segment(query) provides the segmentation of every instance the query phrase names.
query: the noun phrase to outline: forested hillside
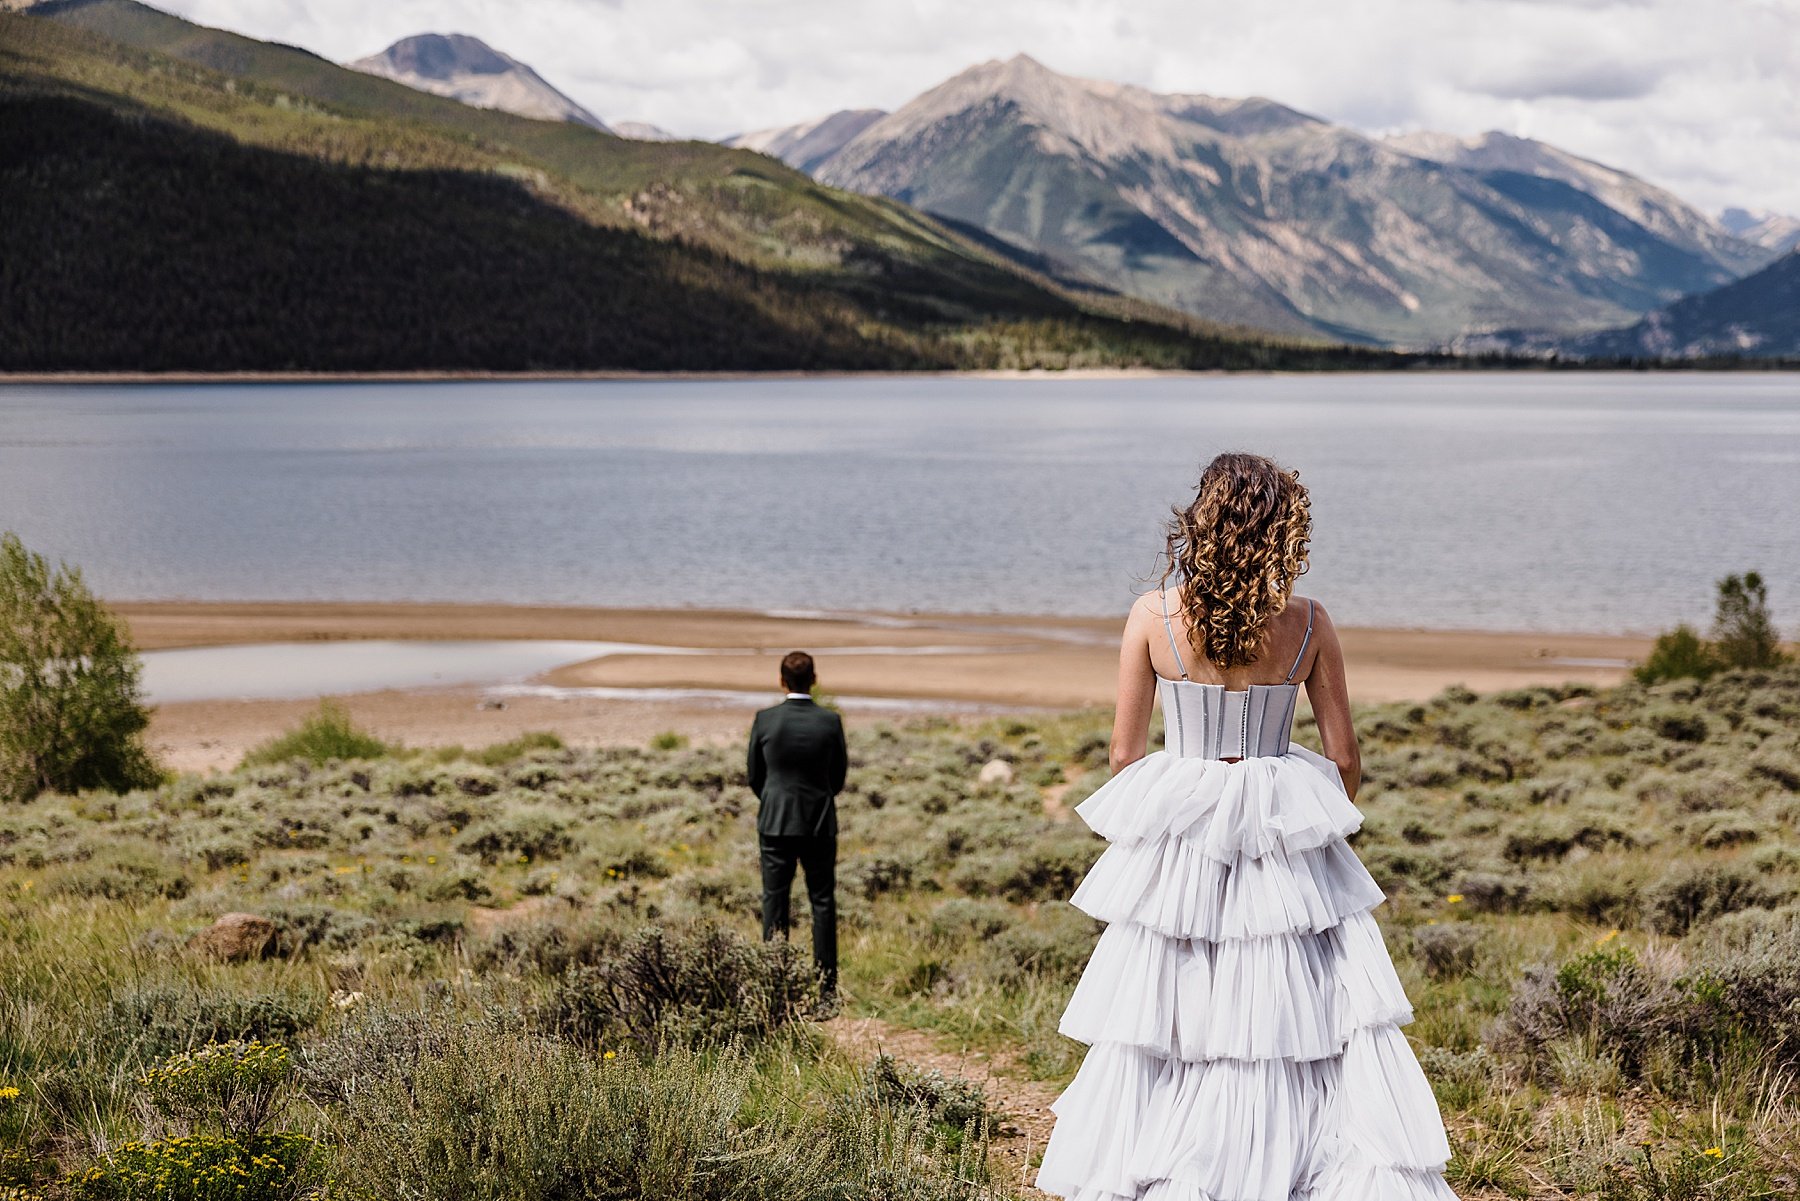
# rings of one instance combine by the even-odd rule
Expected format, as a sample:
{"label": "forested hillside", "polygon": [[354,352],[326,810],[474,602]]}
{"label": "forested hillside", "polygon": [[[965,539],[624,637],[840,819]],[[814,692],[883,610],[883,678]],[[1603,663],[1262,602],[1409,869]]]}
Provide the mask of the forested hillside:
{"label": "forested hillside", "polygon": [[337,67],[306,52],[202,28],[124,0],[41,5],[32,16],[0,16],[0,206],[0,370],[483,370],[1059,367],[1093,365],[1248,368],[1384,365],[1388,356],[1269,340],[1106,296],[1075,298],[897,203],[836,192],[757,154],[692,143],[636,143],[570,123],[536,121],[467,106]]}

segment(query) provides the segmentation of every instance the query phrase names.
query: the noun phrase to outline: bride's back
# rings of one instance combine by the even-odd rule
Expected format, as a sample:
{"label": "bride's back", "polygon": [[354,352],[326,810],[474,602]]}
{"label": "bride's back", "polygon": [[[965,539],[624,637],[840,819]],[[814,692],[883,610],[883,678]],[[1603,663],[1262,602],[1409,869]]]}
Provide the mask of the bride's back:
{"label": "bride's back", "polygon": [[1249,664],[1223,668],[1206,657],[1201,646],[1196,643],[1174,587],[1147,594],[1137,602],[1150,610],[1157,620],[1146,624],[1145,644],[1154,671],[1162,679],[1214,684],[1236,692],[1252,685],[1302,684],[1312,665],[1316,604],[1311,598],[1292,596],[1283,610],[1270,618],[1256,659]]}

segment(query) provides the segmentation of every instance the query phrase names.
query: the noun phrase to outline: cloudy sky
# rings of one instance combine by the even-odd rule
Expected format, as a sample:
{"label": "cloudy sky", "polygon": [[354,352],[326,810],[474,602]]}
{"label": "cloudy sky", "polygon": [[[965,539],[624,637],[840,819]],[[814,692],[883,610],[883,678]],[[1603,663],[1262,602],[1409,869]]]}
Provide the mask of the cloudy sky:
{"label": "cloudy sky", "polygon": [[404,35],[426,31],[471,33],[523,61],[606,120],[646,120],[685,135],[707,137],[797,121],[845,107],[895,107],[974,62],[1026,52],[1058,71],[1137,83],[1158,90],[1265,96],[1371,132],[1427,128],[1466,134],[1494,128],[1551,142],[1670,187],[1710,211],[1737,204],[1800,214],[1800,0],[1163,0],[651,0],[154,0],[160,6],[201,22],[301,45],[339,61],[372,53]]}

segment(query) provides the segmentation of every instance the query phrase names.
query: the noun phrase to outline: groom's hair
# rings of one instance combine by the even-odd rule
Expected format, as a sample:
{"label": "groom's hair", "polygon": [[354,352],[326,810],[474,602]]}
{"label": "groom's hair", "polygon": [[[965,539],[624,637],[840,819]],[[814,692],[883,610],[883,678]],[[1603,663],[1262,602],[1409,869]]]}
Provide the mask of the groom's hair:
{"label": "groom's hair", "polygon": [[808,653],[801,651],[792,651],[784,657],[780,666],[780,674],[783,684],[790,692],[810,692],[816,680],[814,661]]}

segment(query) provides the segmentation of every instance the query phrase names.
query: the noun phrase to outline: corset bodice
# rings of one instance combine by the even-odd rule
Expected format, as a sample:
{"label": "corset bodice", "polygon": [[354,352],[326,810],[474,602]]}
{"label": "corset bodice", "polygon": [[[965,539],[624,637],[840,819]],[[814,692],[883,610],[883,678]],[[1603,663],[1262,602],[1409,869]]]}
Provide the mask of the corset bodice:
{"label": "corset bodice", "polygon": [[1221,685],[1157,677],[1165,728],[1165,749],[1174,756],[1220,759],[1283,755],[1287,752],[1299,684],[1251,685],[1243,690],[1228,690]]}

